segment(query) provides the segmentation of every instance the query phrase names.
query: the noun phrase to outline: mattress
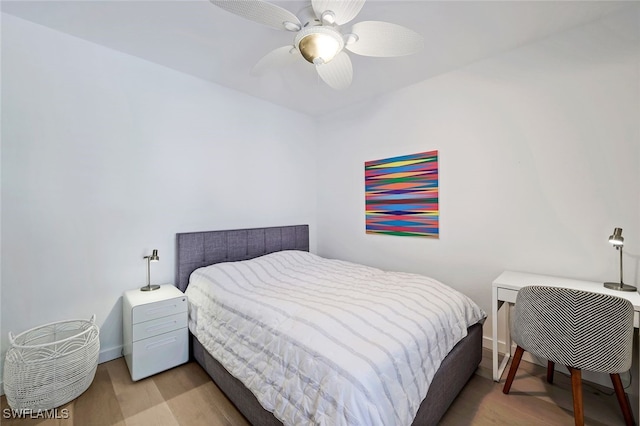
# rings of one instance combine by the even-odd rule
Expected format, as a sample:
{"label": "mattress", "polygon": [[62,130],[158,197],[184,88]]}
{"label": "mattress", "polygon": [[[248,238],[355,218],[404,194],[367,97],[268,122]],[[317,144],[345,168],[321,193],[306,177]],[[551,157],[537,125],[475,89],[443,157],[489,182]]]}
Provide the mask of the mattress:
{"label": "mattress", "polygon": [[330,424],[334,425],[411,424],[433,377],[441,362],[458,341],[465,337],[469,326],[483,320],[486,314],[466,296],[433,279],[416,274],[389,272],[343,261],[327,259],[302,251],[282,251],[246,261],[222,263],[198,269],[192,273],[186,293],[190,304],[189,326],[192,333],[215,358],[254,394],[262,406],[286,425]]}

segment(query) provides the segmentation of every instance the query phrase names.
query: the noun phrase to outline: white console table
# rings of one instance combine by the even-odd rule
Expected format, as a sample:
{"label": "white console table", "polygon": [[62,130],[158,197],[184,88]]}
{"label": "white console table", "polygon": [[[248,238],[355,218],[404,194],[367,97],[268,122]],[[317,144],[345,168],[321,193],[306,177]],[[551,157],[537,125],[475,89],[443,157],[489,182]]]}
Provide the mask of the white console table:
{"label": "white console table", "polygon": [[[529,285],[540,285],[575,289],[613,295],[624,298],[630,301],[634,308],[634,327],[639,328],[640,304],[640,295],[637,291],[629,292],[613,290],[604,287],[602,282],[594,282],[542,275],[510,271],[505,271],[492,282],[492,330],[493,380],[499,382],[511,355],[511,340],[509,322],[509,311],[508,306],[515,303],[518,290]],[[498,342],[499,310],[507,302],[505,315],[507,324],[505,342],[506,349],[504,357],[501,363],[498,362]],[[638,392],[640,397],[640,361],[639,368],[635,375],[638,384]],[[640,405],[638,410],[640,414]]]}

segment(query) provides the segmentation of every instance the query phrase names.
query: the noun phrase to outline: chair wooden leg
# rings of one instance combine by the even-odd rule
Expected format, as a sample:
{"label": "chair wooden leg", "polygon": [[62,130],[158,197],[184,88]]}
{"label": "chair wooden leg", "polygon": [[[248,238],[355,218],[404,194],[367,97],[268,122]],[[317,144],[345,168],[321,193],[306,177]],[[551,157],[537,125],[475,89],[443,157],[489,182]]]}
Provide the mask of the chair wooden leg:
{"label": "chair wooden leg", "polygon": [[576,426],[584,426],[584,419],[583,400],[582,391],[581,370],[570,367],[567,367],[571,373],[572,391],[573,397],[574,417]]}
{"label": "chair wooden leg", "polygon": [[618,401],[622,410],[626,425],[631,426],[635,424],[632,410],[631,410],[628,398],[624,390],[619,374],[610,374],[611,379],[613,384]]}
{"label": "chair wooden leg", "polygon": [[505,384],[503,388],[503,393],[508,394],[510,390],[513,381],[523,354],[524,350],[522,347],[518,346],[517,347],[513,357],[511,365]]}
{"label": "chair wooden leg", "polygon": [[547,382],[549,383],[553,383],[554,377],[555,362],[549,360],[548,362],[547,371]]}

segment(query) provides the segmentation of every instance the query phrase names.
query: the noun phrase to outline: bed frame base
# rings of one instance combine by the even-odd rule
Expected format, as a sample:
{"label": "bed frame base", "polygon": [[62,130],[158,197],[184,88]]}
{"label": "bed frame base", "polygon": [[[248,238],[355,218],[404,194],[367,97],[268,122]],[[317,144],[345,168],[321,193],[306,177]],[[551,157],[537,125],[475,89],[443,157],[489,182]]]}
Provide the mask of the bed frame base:
{"label": "bed frame base", "polygon": [[[445,413],[453,401],[477,369],[482,357],[482,324],[476,324],[468,328],[468,335],[456,345],[450,353],[446,356],[434,377],[426,397],[423,401],[411,426],[427,426],[436,425]],[[222,391],[251,424],[257,426],[282,426],[282,424],[273,414],[262,407],[255,396],[236,378],[231,375],[222,365],[209,354],[195,337],[191,336],[192,348],[191,352],[196,361],[203,367]]]}

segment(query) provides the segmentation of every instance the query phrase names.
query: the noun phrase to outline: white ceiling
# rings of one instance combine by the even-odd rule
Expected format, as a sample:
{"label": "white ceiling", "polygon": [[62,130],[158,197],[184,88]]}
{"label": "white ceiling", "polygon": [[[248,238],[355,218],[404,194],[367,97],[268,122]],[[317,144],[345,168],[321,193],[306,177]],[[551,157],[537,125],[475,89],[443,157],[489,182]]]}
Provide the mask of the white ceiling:
{"label": "white ceiling", "polygon": [[[421,33],[425,39],[425,49],[418,54],[397,58],[369,58],[349,53],[353,62],[354,80],[350,89],[335,92],[319,80],[312,65],[302,60],[289,67],[258,77],[250,75],[250,69],[257,60],[272,49],[292,43],[294,33],[275,30],[230,14],[205,0],[143,1],[55,1],[2,1],[1,7],[4,12],[143,59],[232,88],[306,114],[317,116],[426,79],[498,53],[598,19],[626,7],[636,7],[638,2],[595,1],[437,1],[369,0],[354,21],[381,20],[403,25]],[[296,13],[309,3],[295,0],[273,2]]]}

